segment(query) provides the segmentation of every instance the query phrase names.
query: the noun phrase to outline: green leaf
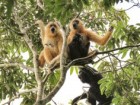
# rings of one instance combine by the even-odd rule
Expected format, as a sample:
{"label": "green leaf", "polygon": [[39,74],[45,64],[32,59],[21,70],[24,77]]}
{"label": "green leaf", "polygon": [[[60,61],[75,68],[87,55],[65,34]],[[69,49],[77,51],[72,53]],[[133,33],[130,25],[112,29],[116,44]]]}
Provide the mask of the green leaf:
{"label": "green leaf", "polygon": [[106,89],[105,84],[103,82],[100,86],[101,95],[103,95]]}
{"label": "green leaf", "polygon": [[78,74],[79,69],[76,65],[75,68],[76,74]]}
{"label": "green leaf", "polygon": [[73,66],[71,67],[70,68],[70,74],[71,76],[74,70],[74,66]]}
{"label": "green leaf", "polygon": [[129,50],[127,49],[122,49],[124,50],[120,50],[119,53],[120,54],[122,54],[121,58],[124,59],[122,58],[126,57],[126,53],[127,54]]}
{"label": "green leaf", "polygon": [[89,6],[90,5],[89,0],[82,0],[85,5]]}
{"label": "green leaf", "polygon": [[137,80],[133,80],[133,85],[135,90],[138,90],[139,89],[139,85]]}
{"label": "green leaf", "polygon": [[11,16],[12,11],[14,6],[14,0],[8,0],[7,7],[6,5],[7,9],[7,13],[6,13],[8,18],[12,17]]}
{"label": "green leaf", "polygon": [[[64,8],[64,6],[67,4],[63,3],[58,3],[60,4],[56,4],[54,9],[54,13],[57,14],[62,12]],[[59,16],[60,18],[60,15]]]}

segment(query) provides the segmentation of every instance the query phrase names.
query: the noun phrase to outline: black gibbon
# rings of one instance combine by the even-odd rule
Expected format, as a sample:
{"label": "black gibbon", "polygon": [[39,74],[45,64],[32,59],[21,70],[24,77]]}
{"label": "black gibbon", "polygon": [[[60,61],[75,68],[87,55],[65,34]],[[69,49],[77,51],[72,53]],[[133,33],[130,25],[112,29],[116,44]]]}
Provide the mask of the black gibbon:
{"label": "black gibbon", "polygon": [[76,33],[76,34],[73,38],[71,42],[72,43],[69,43],[68,47],[68,51],[69,59],[72,60],[83,57],[87,56],[88,54],[90,44],[89,40],[86,36]]}
{"label": "black gibbon", "polygon": [[40,20],[39,20],[35,23],[38,24],[39,24],[41,32],[41,36],[42,42],[44,48],[41,52],[39,56],[39,66],[43,67],[46,62],[48,65],[52,62],[50,61],[57,59],[60,55],[60,53],[62,49],[62,45],[63,41],[62,34],[64,34],[64,31],[63,30],[57,21],[53,22],[49,22],[45,27],[44,23]]}
{"label": "black gibbon", "polygon": [[77,18],[75,19],[73,19],[70,23],[70,33],[67,40],[69,45],[72,41],[75,35],[78,33],[78,34],[88,36],[86,37],[90,40],[88,41],[92,41],[100,45],[105,45],[107,43],[111,36],[113,31],[113,27],[110,27],[110,28],[106,33],[104,36],[100,36],[96,33],[92,31],[87,29],[88,28],[85,28],[81,20]]}
{"label": "black gibbon", "polygon": [[99,88],[100,85],[98,83],[99,80],[103,78],[101,74],[100,74],[94,69],[88,66],[84,66],[86,67],[80,67],[80,70],[78,76],[80,80],[84,83],[88,83],[90,86],[90,87],[87,93],[84,93],[77,97],[73,99],[72,104],[73,105],[77,105],[77,103],[79,100],[87,98],[88,102],[92,105],[96,105],[97,101],[98,101],[99,104],[97,105],[110,105],[113,97],[111,96],[107,98],[104,94],[102,96]]}

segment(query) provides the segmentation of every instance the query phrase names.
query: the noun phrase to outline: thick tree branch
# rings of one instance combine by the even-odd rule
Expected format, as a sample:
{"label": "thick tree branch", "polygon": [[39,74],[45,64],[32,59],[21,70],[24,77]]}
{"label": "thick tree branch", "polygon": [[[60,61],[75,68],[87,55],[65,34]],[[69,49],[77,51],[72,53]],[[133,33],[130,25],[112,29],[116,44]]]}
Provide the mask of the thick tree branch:
{"label": "thick tree branch", "polygon": [[44,88],[41,80],[41,76],[39,72],[38,59],[38,57],[36,49],[34,45],[33,44],[32,40],[28,37],[27,32],[27,31],[23,26],[23,21],[21,20],[20,19],[16,13],[15,16],[15,20],[18,25],[19,25],[19,28],[22,34],[23,32],[24,36],[23,37],[25,41],[29,47],[32,52],[33,56],[33,60],[34,70],[35,76],[38,86],[37,97],[36,101],[37,101],[41,100],[43,95],[44,89],[42,88]]}
{"label": "thick tree branch", "polygon": [[67,63],[67,68],[71,67],[69,66],[77,65],[81,65],[88,64],[93,62],[93,58],[95,58],[97,56],[98,52],[97,51],[93,51],[90,53],[91,54],[86,57],[76,59],[72,61],[68,64]]}

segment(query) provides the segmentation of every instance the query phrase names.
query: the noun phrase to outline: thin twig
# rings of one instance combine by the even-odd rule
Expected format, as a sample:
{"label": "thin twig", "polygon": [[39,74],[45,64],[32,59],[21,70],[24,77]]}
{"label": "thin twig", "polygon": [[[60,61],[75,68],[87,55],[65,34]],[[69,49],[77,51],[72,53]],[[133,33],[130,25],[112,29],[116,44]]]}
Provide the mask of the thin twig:
{"label": "thin twig", "polygon": [[21,94],[29,93],[30,92],[37,91],[37,89],[35,88],[31,89],[30,89],[19,91],[19,93],[8,101],[4,103],[1,104],[4,105],[5,105],[10,103],[16,99],[20,97]]}
{"label": "thin twig", "polygon": [[[115,70],[115,72],[118,71],[122,70],[123,67],[124,68],[130,65],[135,64],[135,62],[132,62],[123,66],[122,67],[122,68],[119,68]],[[106,70],[108,71],[103,71],[95,73],[95,75],[98,74],[104,74],[110,72],[112,72],[112,70]]]}
{"label": "thin twig", "polygon": [[45,84],[49,77],[53,72],[51,72],[47,74],[46,75],[43,80],[42,83]]}
{"label": "thin twig", "polygon": [[8,67],[18,66],[26,70],[30,70],[30,71],[34,72],[34,69],[30,67],[27,67],[26,65],[18,63],[3,63],[5,64],[0,64],[0,68],[3,67],[7,68]]}
{"label": "thin twig", "polygon": [[129,10],[136,6],[139,7],[140,7],[140,3],[138,2],[139,3],[132,2],[135,4],[130,7],[124,10],[118,10],[118,12],[128,11]]}
{"label": "thin twig", "polygon": [[20,97],[18,94],[17,96],[16,96],[12,98],[8,101],[6,102],[1,104],[1,105],[5,105],[9,104],[16,99]]}
{"label": "thin twig", "polygon": [[58,104],[52,99],[52,102],[56,105]]}
{"label": "thin twig", "polygon": [[101,52],[97,52],[97,56],[99,54],[108,54],[108,53],[116,51],[121,50],[128,48],[140,47],[140,44],[136,45],[126,46],[123,47],[110,50]]}

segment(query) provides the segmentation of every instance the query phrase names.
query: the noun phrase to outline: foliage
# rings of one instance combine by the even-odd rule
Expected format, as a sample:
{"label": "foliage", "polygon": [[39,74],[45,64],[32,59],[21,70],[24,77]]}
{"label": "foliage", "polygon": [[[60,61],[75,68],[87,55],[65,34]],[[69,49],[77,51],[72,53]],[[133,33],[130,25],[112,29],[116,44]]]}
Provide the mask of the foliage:
{"label": "foliage", "polygon": [[[110,49],[119,48],[125,45],[127,46],[139,44],[140,40],[140,23],[135,26],[127,24],[129,18],[124,11],[117,11],[111,6],[117,3],[124,0],[63,0],[41,0],[44,4],[43,10],[35,0],[1,0],[0,3],[0,46],[0,65],[5,63],[5,66],[0,67],[0,100],[8,98],[10,99],[18,94],[20,89],[31,89],[36,88],[36,84],[35,77],[33,72],[19,65],[15,66],[7,66],[7,64],[17,63],[29,67],[33,67],[33,55],[29,47],[23,38],[16,20],[17,16],[23,24],[23,28],[27,29],[28,35],[33,42],[38,52],[39,53],[43,47],[42,47],[38,29],[34,24],[36,20],[40,19],[47,23],[48,21],[56,19],[60,21],[63,26],[68,25],[69,21],[73,18],[79,15],[80,18],[84,21],[86,26],[102,34],[106,31],[109,25],[115,23],[115,30],[112,38],[109,42],[105,47],[95,46],[101,51],[112,50]],[[136,105],[140,104],[138,91],[140,91],[140,56],[139,47],[129,49],[125,49],[118,51],[113,52],[108,54],[106,58],[102,60],[100,60],[104,55],[99,57],[99,62],[97,62],[92,66],[97,66],[99,71],[103,74],[104,78],[99,81],[101,90],[101,93],[104,93],[108,96],[113,94],[114,96],[113,103],[116,105],[125,105],[123,104],[132,105]],[[49,77],[49,81],[45,85],[45,92],[46,94],[50,92],[58,82],[61,72],[57,71]],[[22,105],[30,105],[34,103],[36,96],[36,92],[31,91],[20,95],[23,99]],[[71,67],[71,75],[74,70],[75,69],[77,73],[77,67]],[[42,78],[46,72],[41,71]],[[29,57],[24,57],[25,53],[29,54]]]}

